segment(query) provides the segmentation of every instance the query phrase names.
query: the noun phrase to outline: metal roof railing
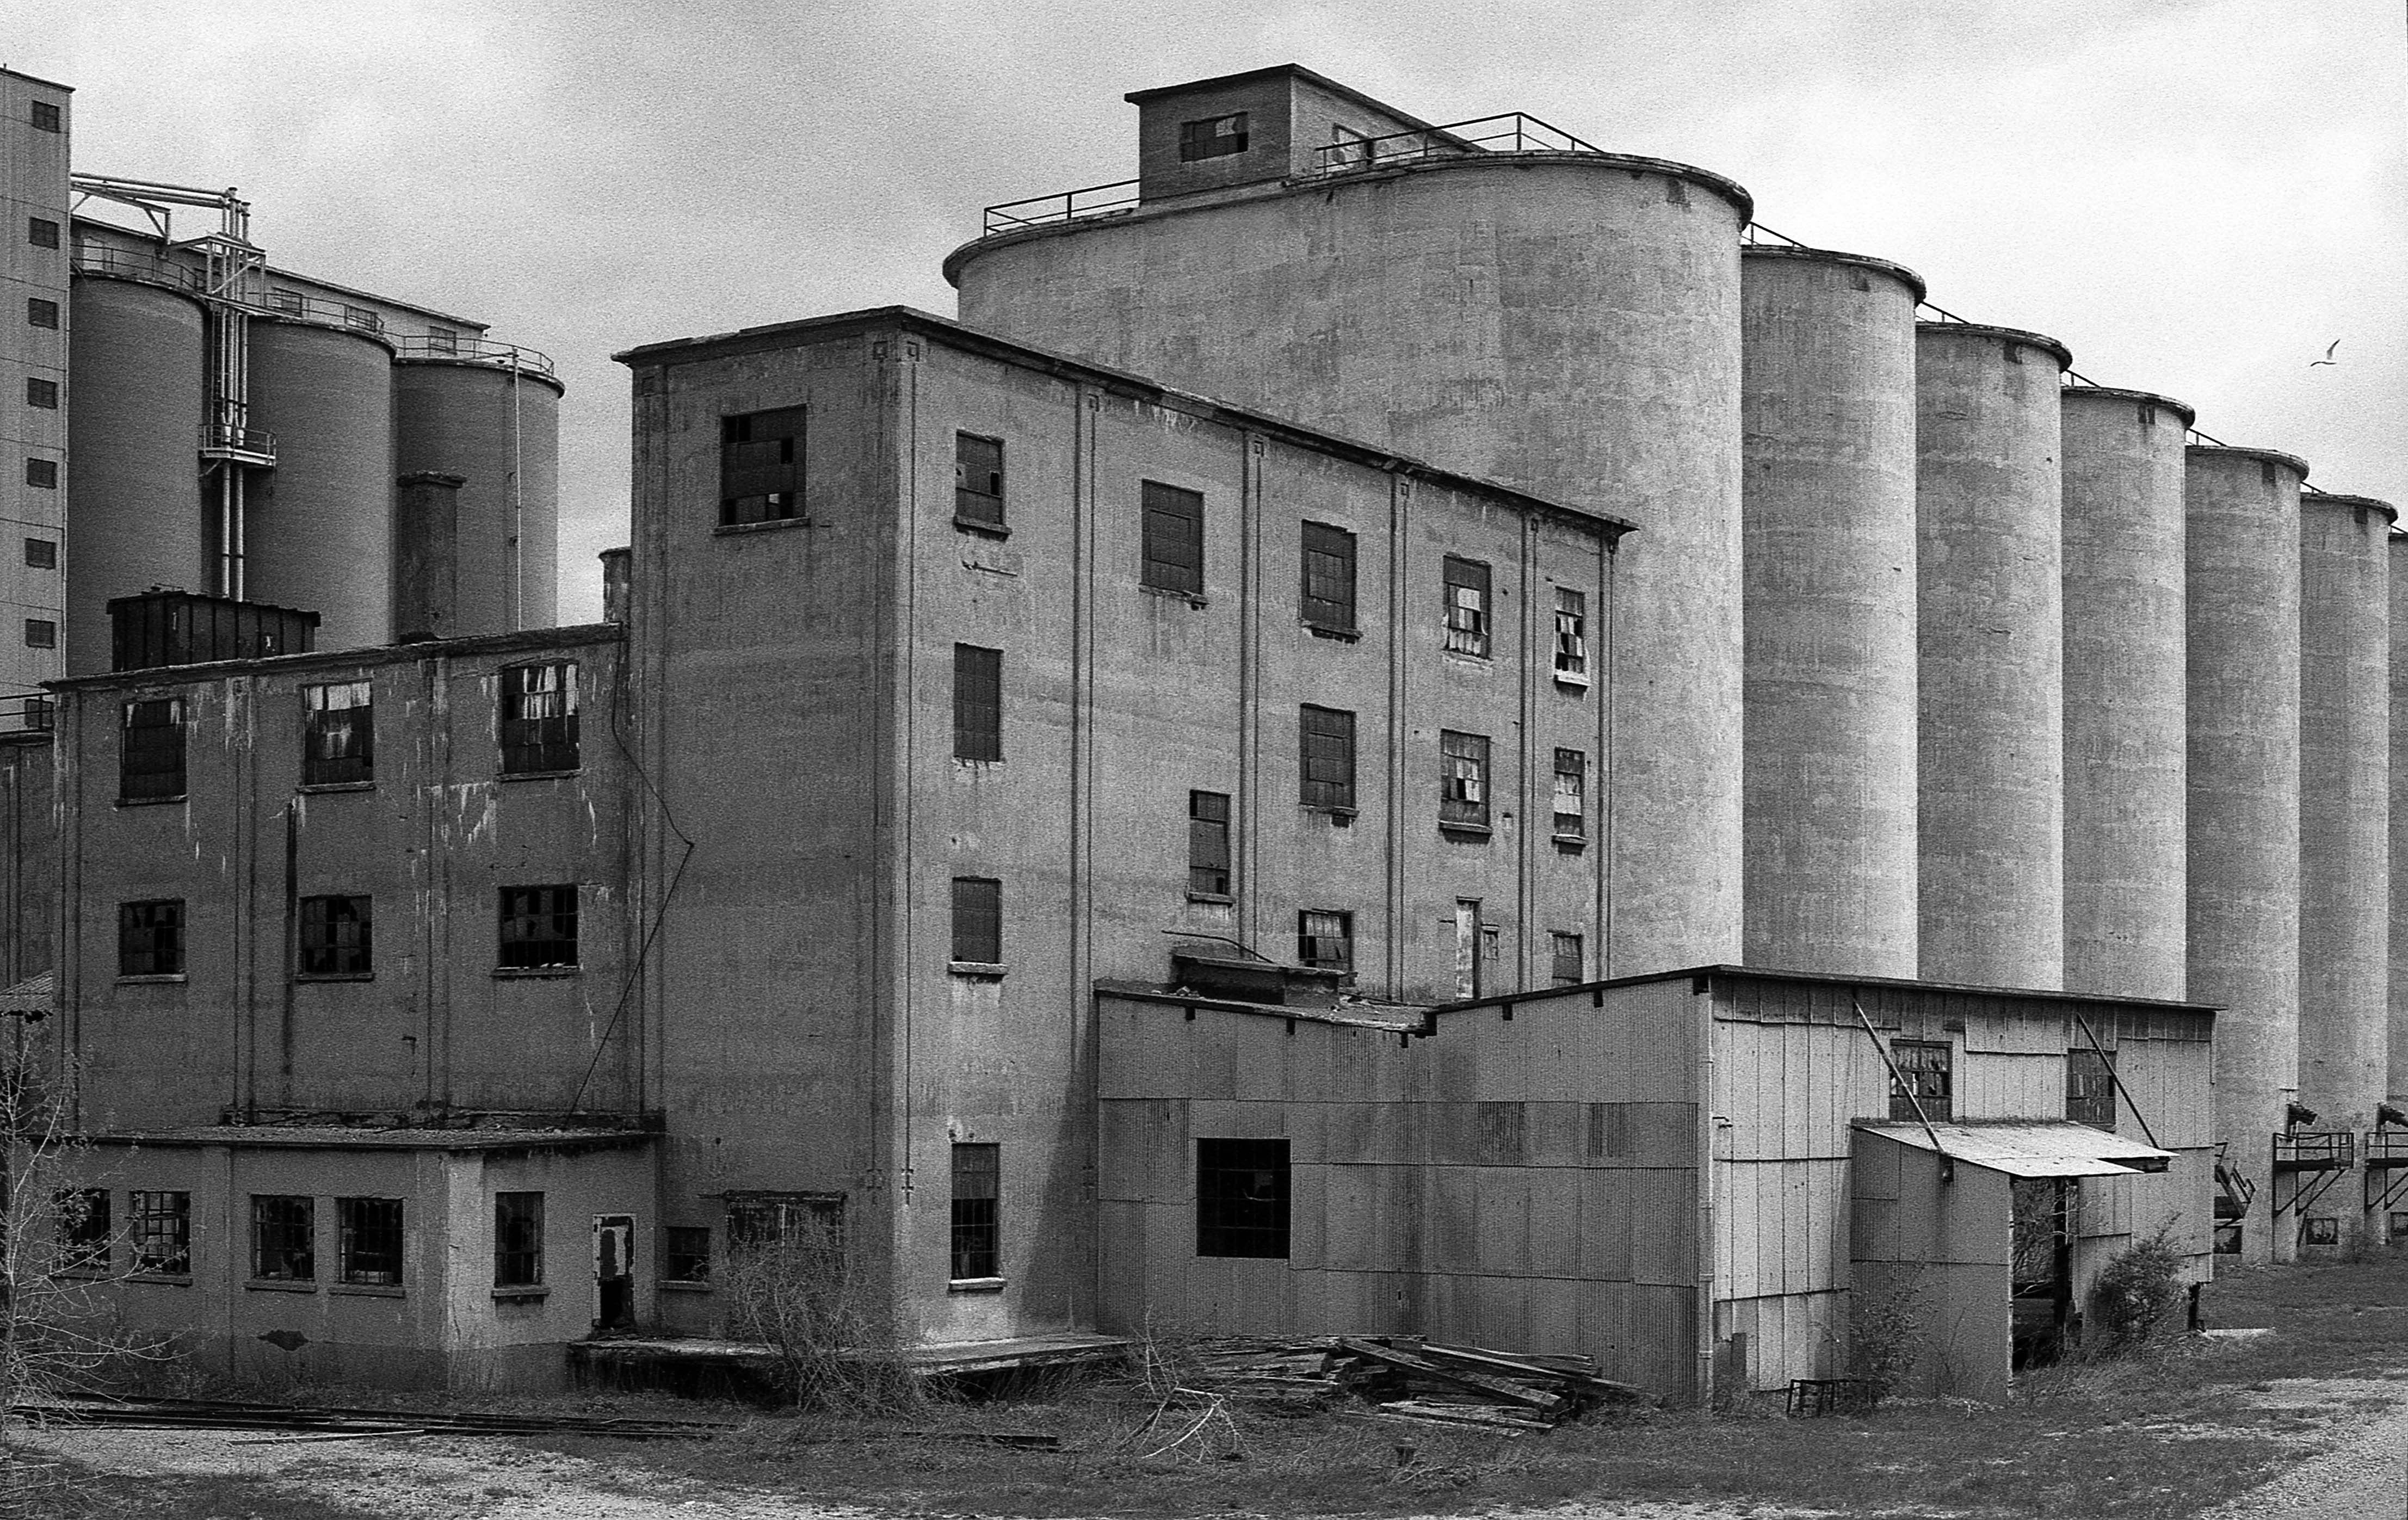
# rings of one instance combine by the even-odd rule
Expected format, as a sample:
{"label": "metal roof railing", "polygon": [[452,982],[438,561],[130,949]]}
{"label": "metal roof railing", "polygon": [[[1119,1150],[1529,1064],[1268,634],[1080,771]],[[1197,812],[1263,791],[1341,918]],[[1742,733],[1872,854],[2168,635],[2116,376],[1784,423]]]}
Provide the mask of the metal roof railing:
{"label": "metal roof railing", "polygon": [[186,263],[154,252],[79,240],[74,244],[72,265],[77,272],[163,285],[188,294],[200,294],[204,282],[201,271]]}
{"label": "metal roof railing", "polygon": [[464,334],[433,333],[422,336],[400,337],[394,340],[399,360],[431,360],[470,363],[531,374],[546,379],[557,379],[553,360],[538,351]]}
{"label": "metal roof railing", "polygon": [[1315,149],[1309,173],[1319,176],[1382,167],[1433,157],[1452,157],[1473,153],[1566,152],[1601,154],[1607,151],[1526,112],[1514,112],[1329,144]]}
{"label": "metal roof railing", "polygon": [[982,225],[986,236],[1124,210],[1137,206],[1139,179],[1132,179],[986,207]]}
{"label": "metal roof railing", "polygon": [[321,325],[342,327],[383,337],[387,331],[384,318],[373,308],[352,303],[327,300],[279,286],[268,291],[265,303],[256,308],[265,314],[284,320],[295,320]]}

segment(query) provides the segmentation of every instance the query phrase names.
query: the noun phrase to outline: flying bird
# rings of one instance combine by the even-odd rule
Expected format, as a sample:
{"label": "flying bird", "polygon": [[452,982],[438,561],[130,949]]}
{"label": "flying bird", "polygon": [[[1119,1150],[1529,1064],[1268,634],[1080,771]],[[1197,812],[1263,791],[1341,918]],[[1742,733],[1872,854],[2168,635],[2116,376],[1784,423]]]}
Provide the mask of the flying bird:
{"label": "flying bird", "polygon": [[2329,346],[2324,358],[2312,362],[2308,367],[2314,367],[2329,365],[2337,366],[2337,363],[2333,357],[2334,352],[2338,348],[2341,340],[2337,339]]}

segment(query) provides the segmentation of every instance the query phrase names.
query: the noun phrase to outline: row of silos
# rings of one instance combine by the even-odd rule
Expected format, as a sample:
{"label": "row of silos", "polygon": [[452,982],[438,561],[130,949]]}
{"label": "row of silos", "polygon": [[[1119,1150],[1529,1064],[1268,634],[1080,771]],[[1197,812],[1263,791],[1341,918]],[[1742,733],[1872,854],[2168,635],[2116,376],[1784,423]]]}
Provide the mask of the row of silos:
{"label": "row of silos", "polygon": [[[396,475],[432,469],[464,477],[455,560],[462,567],[460,633],[548,625],[555,614],[558,384],[547,377],[470,355],[398,355],[394,342],[364,323],[250,315],[247,426],[273,437],[275,465],[221,464],[246,471],[239,586],[245,599],[319,611],[319,648],[368,647],[394,639],[394,567],[410,547],[398,541],[394,504]],[[211,314],[171,261],[79,271],[70,311],[67,669],[75,675],[108,667],[108,601],[160,586],[222,594],[230,589],[220,510],[204,494]]]}

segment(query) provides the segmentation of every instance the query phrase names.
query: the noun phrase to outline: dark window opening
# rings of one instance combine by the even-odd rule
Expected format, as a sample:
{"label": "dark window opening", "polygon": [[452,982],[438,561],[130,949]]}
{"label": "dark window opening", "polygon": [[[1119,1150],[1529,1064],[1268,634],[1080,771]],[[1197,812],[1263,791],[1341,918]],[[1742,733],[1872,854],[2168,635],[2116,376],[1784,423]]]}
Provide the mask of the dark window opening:
{"label": "dark window opening", "polygon": [[1349,634],[1356,631],[1356,542],[1354,534],[1326,524],[1306,522],[1302,526],[1300,619],[1312,628]]}
{"label": "dark window opening", "polygon": [[57,624],[52,619],[23,619],[23,638],[26,647],[40,649],[57,648]]}
{"label": "dark window opening", "polygon": [[119,908],[119,976],[124,977],[181,975],[184,970],[183,900],[178,899],[123,902]]}
{"label": "dark window opening", "polygon": [[960,1281],[994,1278],[999,1274],[999,1146],[992,1143],[956,1143],[952,1146],[951,1279]]}
{"label": "dark window opening", "polygon": [[58,484],[58,465],[56,461],[28,457],[24,462],[24,479],[27,486],[39,489],[56,489]]}
{"label": "dark window opening", "polygon": [[1000,880],[956,877],[952,881],[952,959],[956,962],[982,965],[999,965],[1003,963]]}
{"label": "dark window opening", "polygon": [[121,801],[160,800],[183,796],[186,789],[185,707],[181,697],[127,701],[122,708]]}
{"label": "dark window opening", "polygon": [[270,1281],[314,1282],[314,1198],[305,1196],[251,1196],[251,1277]]}
{"label": "dark window opening", "polygon": [[1351,911],[1307,910],[1297,914],[1297,959],[1302,966],[1351,974],[1353,970],[1353,921]]}
{"label": "dark window opening", "polygon": [[1892,1119],[1914,1119],[1918,1101],[1922,1117],[1935,1123],[1947,1121],[1952,1117],[1953,1048],[1949,1042],[1893,1040],[1890,1047],[1891,1059],[1899,1073],[1891,1083],[1889,1111]]}
{"label": "dark window opening", "polygon": [[997,528],[1005,526],[1004,447],[1001,439],[957,432],[955,516],[965,522]]}
{"label": "dark window opening", "polygon": [[39,297],[28,297],[26,303],[26,319],[30,326],[55,331],[60,325],[60,307],[56,301]]}
{"label": "dark window opening", "polygon": [[339,1281],[350,1283],[395,1286],[403,1283],[404,1228],[404,1199],[379,1197],[337,1197]]}
{"label": "dark window opening", "polygon": [[305,712],[303,783],[308,785],[357,783],[374,779],[374,726],[372,684],[367,680],[304,686]]}
{"label": "dark window opening", "polygon": [[59,394],[56,382],[29,377],[25,382],[25,399],[28,406],[43,409],[57,409],[59,403]]}
{"label": "dark window opening", "polygon": [[23,556],[25,565],[29,567],[48,569],[55,568],[57,564],[57,544],[55,540],[33,538],[23,539]]}
{"label": "dark window opening", "polygon": [[1283,1258],[1289,1255],[1290,1162],[1287,1140],[1197,1140],[1197,1255]]}
{"label": "dark window opening", "polygon": [[1490,742],[1486,737],[1441,729],[1442,787],[1440,807],[1440,823],[1467,827],[1487,827],[1490,821],[1487,782]]}
{"label": "dark window opening", "polygon": [[711,1277],[711,1230],[707,1226],[670,1226],[664,1230],[664,1277],[667,1282],[707,1283]]}
{"label": "dark window opening", "polygon": [[840,1261],[844,1241],[844,1197],[840,1194],[756,1194],[729,1197],[726,1225],[730,1253],[784,1248],[820,1254],[831,1261]]}
{"label": "dark window opening", "polygon": [[57,1249],[54,1269],[64,1272],[105,1272],[110,1265],[112,1233],[109,1191],[96,1188],[70,1188],[54,1191],[53,1205],[57,1221]]}
{"label": "dark window opening", "polygon": [[1306,806],[1343,810],[1354,808],[1354,713],[1307,705],[1299,708],[1300,762],[1300,800]]}
{"label": "dark window opening", "polygon": [[500,730],[503,775],[575,771],[580,766],[576,662],[559,661],[507,667],[502,670],[503,698]]}
{"label": "dark window opening", "polygon": [[2066,1118],[2112,1132],[2117,1128],[2117,1093],[2114,1079],[2114,1054],[2092,1048],[2075,1048],[2067,1053]]}
{"label": "dark window opening", "polygon": [[1203,496],[1198,493],[1146,480],[1142,484],[1142,586],[1196,595],[1203,593]]}
{"label": "dark window opening", "polygon": [[1189,893],[1213,896],[1227,896],[1231,892],[1230,799],[1226,795],[1193,790],[1190,794],[1190,861],[1188,885]]}
{"label": "dark window opening", "polygon": [[2304,1221],[2303,1244],[2313,1246],[2336,1246],[2340,1240],[2339,1220],[2337,1216],[2311,1216]]}
{"label": "dark window opening", "polygon": [[1490,567],[1483,563],[1449,556],[1443,560],[1445,647],[1448,652],[1484,657],[1490,652]]}
{"label": "dark window opening", "polygon": [[720,523],[724,526],[799,519],[805,456],[805,408],[792,407],[723,418],[720,485]]}
{"label": "dark window opening", "polygon": [[297,974],[307,977],[367,976],[372,970],[372,897],[366,896],[322,896],[302,897],[299,906]]}
{"label": "dark window opening", "polygon": [[497,1288],[538,1286],[543,1283],[544,1194],[540,1192],[498,1192],[494,1194],[494,1286]]}
{"label": "dark window opening", "polygon": [[1250,146],[1249,112],[1236,112],[1210,118],[1182,122],[1180,127],[1179,154],[1181,162],[1192,162],[1245,153]]}
{"label": "dark window opening", "polygon": [[185,1191],[135,1191],[129,1193],[129,1233],[134,1254],[134,1269],[138,1272],[187,1276],[191,1271],[190,1246],[190,1193]]}
{"label": "dark window opening", "polygon": [[1588,667],[1585,631],[1585,595],[1578,590],[1559,587],[1555,590],[1554,668],[1556,676],[1584,681],[1587,679]]}
{"label": "dark window opening", "polygon": [[1573,933],[1556,932],[1552,935],[1552,957],[1551,979],[1555,985],[1572,985],[1584,981],[1584,936]]}
{"label": "dark window opening", "polygon": [[956,759],[983,762],[1002,761],[1000,651],[956,643],[953,653],[953,753]]}
{"label": "dark window opening", "polygon": [[578,967],[579,963],[578,887],[574,884],[506,886],[499,890],[499,926],[498,965],[505,969],[532,969]]}
{"label": "dark window opening", "polygon": [[1578,750],[1556,748],[1554,753],[1553,831],[1557,839],[1577,839],[1585,838],[1585,754]]}
{"label": "dark window opening", "polygon": [[52,102],[35,100],[30,103],[29,123],[36,130],[54,133],[63,132],[63,116],[59,106]]}
{"label": "dark window opening", "polygon": [[59,222],[38,217],[29,217],[27,224],[27,241],[33,247],[55,250],[61,246],[61,229]]}

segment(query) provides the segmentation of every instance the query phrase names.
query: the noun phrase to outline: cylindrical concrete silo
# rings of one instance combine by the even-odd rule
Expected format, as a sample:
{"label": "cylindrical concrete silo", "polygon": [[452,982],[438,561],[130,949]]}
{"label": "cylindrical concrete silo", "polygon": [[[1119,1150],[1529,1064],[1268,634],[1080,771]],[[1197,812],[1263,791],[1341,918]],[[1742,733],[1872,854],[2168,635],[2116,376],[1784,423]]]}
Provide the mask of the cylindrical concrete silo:
{"label": "cylindrical concrete silo", "polygon": [[470,635],[552,625],[557,616],[558,410],[563,387],[548,376],[480,359],[412,356],[397,362],[393,369],[394,466],[398,474],[440,473],[463,478],[457,502],[458,633]]}
{"label": "cylindrical concrete silo", "polygon": [[[1619,976],[1741,955],[1742,681],[1740,531],[1740,233],[1750,212],[1746,193],[1722,177],[1679,165],[1607,153],[1498,151],[1418,158],[1309,182],[1275,179],[1214,196],[1172,197],[1121,214],[981,239],[946,261],[970,326],[1157,378],[1639,523],[1619,550],[1615,573],[1612,852],[1603,971]],[[1401,569],[1408,604],[1439,615],[1438,556],[1417,547]]]}
{"label": "cylindrical concrete silo", "polygon": [[317,647],[322,650],[379,646],[392,641],[393,499],[391,349],[366,332],[303,322],[263,320],[251,324],[250,414],[252,423],[275,433],[279,460],[265,490],[251,504],[247,542],[247,599],[321,612]]}
{"label": "cylindrical concrete silo", "polygon": [[[2366,1130],[2387,1090],[2390,878],[2389,858],[2390,595],[2387,539],[2396,513],[2387,504],[2362,497],[2314,493],[2300,497],[2300,947],[2299,1097],[2327,1129]],[[2354,1222],[2357,1209],[2335,1211]]]}
{"label": "cylindrical concrete silo", "polygon": [[2388,537],[2391,655],[2388,681],[2390,698],[2389,829],[2391,841],[2390,865],[2395,888],[2391,899],[2388,946],[2390,968],[2388,989],[2387,1093],[2395,1102],[2408,1095],[2408,892],[2399,888],[2408,882],[2408,535],[2395,529]]}
{"label": "cylindrical concrete silo", "polygon": [[2057,988],[2064,971],[2060,375],[2071,357],[2057,340],[2023,331],[1958,323],[1923,323],[1917,328],[1918,695],[1920,968],[1924,980],[2005,987]]}
{"label": "cylindrical concrete silo", "polygon": [[73,286],[70,342],[68,498],[71,502],[65,669],[71,675],[108,671],[112,662],[108,601],[162,585],[206,593],[212,586],[198,469],[205,381],[205,323],[200,304],[162,285],[79,274]]}
{"label": "cylindrical concrete silo", "polygon": [[2188,997],[2223,1007],[2215,1027],[2216,1138],[2227,1146],[2225,1160],[2257,1186],[2256,1201],[2242,1228],[2242,1257],[2258,1262],[2292,1254],[2272,1219],[2271,1140],[2297,1090],[2300,922],[2300,494],[2308,467],[2294,456],[2255,449],[2194,445],[2186,450],[2187,806]]}
{"label": "cylindrical concrete silo", "polygon": [[2184,403],[2149,393],[2078,385],[2062,390],[2065,843],[2065,986],[2071,990],[2179,1001],[2186,987],[2186,694],[2185,567],[2185,437],[2195,413]]}
{"label": "cylindrical concrete silo", "polygon": [[1753,246],[1742,253],[1745,875],[1745,963],[1820,972],[1911,978],[1917,974],[1915,308],[1925,292],[1918,276],[1887,261],[1795,247]]}

